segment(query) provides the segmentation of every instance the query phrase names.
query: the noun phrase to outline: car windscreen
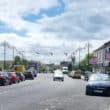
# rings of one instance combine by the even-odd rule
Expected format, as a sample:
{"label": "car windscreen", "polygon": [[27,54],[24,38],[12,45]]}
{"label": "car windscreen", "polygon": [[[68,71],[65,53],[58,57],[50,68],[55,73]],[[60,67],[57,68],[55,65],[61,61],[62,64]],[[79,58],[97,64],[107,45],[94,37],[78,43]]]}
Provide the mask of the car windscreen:
{"label": "car windscreen", "polygon": [[89,80],[92,81],[110,81],[110,76],[105,74],[94,74],[96,75],[91,75]]}
{"label": "car windscreen", "polygon": [[27,74],[31,74],[31,72],[24,72]]}
{"label": "car windscreen", "polygon": [[61,73],[54,73],[54,75],[64,75]]}

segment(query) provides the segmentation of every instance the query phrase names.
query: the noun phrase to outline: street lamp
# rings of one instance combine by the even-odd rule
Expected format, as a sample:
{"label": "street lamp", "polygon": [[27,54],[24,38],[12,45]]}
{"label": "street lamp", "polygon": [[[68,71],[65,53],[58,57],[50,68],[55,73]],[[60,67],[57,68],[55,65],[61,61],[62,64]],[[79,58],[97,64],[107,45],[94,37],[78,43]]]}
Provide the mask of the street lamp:
{"label": "street lamp", "polygon": [[80,56],[81,58],[80,53],[82,49],[80,46],[77,50],[79,55],[79,70],[80,68]]}
{"label": "street lamp", "polygon": [[72,66],[72,71],[74,69],[75,61],[75,57],[74,52],[71,56]]}
{"label": "street lamp", "polygon": [[4,66],[3,66],[5,71],[6,67],[6,42],[3,43],[4,49]]}
{"label": "street lamp", "polygon": [[9,47],[10,49],[10,45],[5,41],[0,44],[1,45],[3,46],[3,52],[4,50],[3,55],[4,53],[3,57],[4,56],[3,64],[3,68],[5,71],[6,67],[6,47]]}

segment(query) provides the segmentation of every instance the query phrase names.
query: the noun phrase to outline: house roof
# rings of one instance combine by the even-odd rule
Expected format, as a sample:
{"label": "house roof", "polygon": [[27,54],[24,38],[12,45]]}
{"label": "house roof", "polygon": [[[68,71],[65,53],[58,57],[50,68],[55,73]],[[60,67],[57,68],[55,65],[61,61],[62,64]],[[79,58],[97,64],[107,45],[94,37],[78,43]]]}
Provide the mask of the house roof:
{"label": "house roof", "polygon": [[109,41],[105,43],[101,46],[95,50],[93,51],[96,52],[108,46],[109,44],[110,46],[110,41]]}

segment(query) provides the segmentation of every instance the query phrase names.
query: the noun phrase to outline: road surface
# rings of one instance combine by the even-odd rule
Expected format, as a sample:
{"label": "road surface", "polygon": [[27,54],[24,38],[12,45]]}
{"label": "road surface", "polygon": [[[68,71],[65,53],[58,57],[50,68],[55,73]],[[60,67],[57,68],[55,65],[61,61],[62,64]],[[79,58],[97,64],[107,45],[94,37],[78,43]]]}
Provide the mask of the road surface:
{"label": "road surface", "polygon": [[59,81],[55,81],[55,83],[52,79],[52,75],[50,74],[39,74],[37,78],[34,80],[27,80],[24,82],[17,84],[16,84],[9,86],[0,86],[0,110],[110,110],[110,97],[94,96],[86,96],[85,93],[85,88],[86,82],[82,80],[76,79],[72,79],[67,76],[65,76],[65,78],[64,82]]}

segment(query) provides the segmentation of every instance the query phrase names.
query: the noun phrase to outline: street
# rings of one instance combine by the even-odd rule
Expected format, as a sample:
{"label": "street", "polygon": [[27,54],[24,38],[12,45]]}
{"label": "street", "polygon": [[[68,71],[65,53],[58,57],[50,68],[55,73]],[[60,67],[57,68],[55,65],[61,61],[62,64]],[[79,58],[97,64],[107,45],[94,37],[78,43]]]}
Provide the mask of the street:
{"label": "street", "polygon": [[53,81],[52,76],[51,74],[39,74],[37,78],[34,80],[27,80],[24,82],[17,84],[16,84],[9,86],[0,86],[0,110],[110,110],[110,97],[96,96],[86,96],[85,93],[85,88],[86,82],[80,79],[72,79],[65,75],[65,77],[64,82],[58,81]]}

